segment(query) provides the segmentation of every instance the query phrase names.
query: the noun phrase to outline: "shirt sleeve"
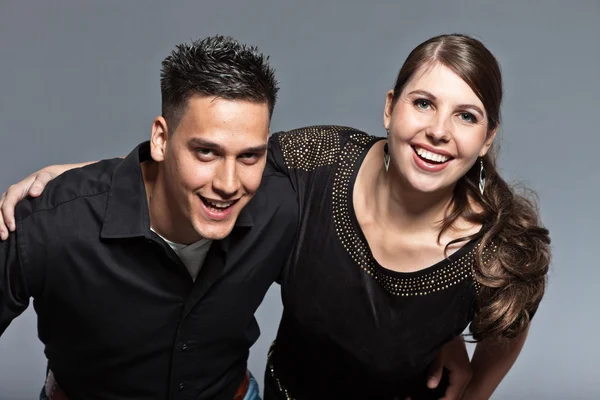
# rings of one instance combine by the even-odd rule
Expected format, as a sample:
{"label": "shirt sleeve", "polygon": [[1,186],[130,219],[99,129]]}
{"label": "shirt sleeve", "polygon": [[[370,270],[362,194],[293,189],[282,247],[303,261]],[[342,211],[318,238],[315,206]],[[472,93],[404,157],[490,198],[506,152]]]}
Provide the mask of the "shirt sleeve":
{"label": "shirt sleeve", "polygon": [[312,126],[273,134],[269,139],[267,169],[275,173],[285,174],[289,179],[301,202],[305,196],[303,192],[309,192],[314,189],[312,184],[316,176],[322,176],[323,171],[329,171],[340,155],[342,132],[355,131],[351,128],[336,126]]}
{"label": "shirt sleeve", "polygon": [[[268,146],[267,165],[265,170],[267,175],[278,175],[286,177],[290,181],[297,206],[298,230],[304,215],[310,209],[311,203],[316,198],[322,199],[327,188],[327,178],[340,153],[341,133],[349,130],[349,128],[334,126],[311,126],[288,131],[275,133],[270,136]],[[285,268],[275,282],[281,284],[288,272]]]}
{"label": "shirt sleeve", "polygon": [[[289,179],[292,185],[293,190],[296,194],[294,201],[295,201],[297,206],[297,192],[298,194],[297,178],[289,168],[287,167],[280,144],[280,137],[284,132],[278,132],[270,136],[268,144],[267,164],[265,170],[265,175],[274,175],[283,176]],[[283,266],[278,276],[276,277],[275,282],[280,285],[283,279],[285,272]],[[268,193],[271,195],[276,195],[274,194]]]}
{"label": "shirt sleeve", "polygon": [[8,239],[4,242],[0,242],[0,335],[2,335],[13,319],[20,315],[28,306],[30,296],[22,262],[22,258],[19,253],[19,239],[18,232],[10,234]]}
{"label": "shirt sleeve", "polygon": [[[278,132],[270,136],[268,143],[267,166],[266,164],[265,174],[272,175],[284,175],[293,182],[291,172],[286,163],[281,146],[280,140],[284,132]],[[297,190],[297,186],[294,184],[294,190]]]}

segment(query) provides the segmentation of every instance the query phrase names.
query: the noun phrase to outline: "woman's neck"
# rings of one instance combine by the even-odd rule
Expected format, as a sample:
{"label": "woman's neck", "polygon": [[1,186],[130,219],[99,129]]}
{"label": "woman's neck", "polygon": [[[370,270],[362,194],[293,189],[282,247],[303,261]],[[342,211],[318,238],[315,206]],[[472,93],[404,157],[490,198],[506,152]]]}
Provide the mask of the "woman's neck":
{"label": "woman's neck", "polygon": [[441,222],[447,214],[453,195],[453,187],[434,193],[425,193],[415,190],[397,174],[393,168],[386,172],[383,163],[383,152],[376,148],[371,157],[367,157],[363,164],[362,179],[358,182],[361,186],[359,193],[363,193],[363,199],[366,210],[378,223],[385,226],[389,229],[396,230],[400,227],[403,233],[411,233],[421,234],[434,231],[439,232]]}

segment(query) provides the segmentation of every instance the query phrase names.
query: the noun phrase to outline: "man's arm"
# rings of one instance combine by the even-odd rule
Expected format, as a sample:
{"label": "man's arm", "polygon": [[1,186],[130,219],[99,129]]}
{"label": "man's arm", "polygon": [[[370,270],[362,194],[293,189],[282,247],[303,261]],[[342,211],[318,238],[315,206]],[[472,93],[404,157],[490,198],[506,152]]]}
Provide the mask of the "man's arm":
{"label": "man's arm", "polygon": [[30,175],[22,181],[10,186],[0,199],[0,240],[5,241],[8,237],[10,232],[14,232],[16,227],[14,212],[17,203],[28,196],[34,197],[38,197],[43,191],[48,182],[68,170],[86,166],[94,162],[83,162],[85,163],[73,164],[53,165],[44,168]]}
{"label": "man's arm", "polygon": [[449,374],[449,385],[442,400],[460,400],[473,374],[471,365],[465,343],[462,336],[457,336],[453,339],[444,345],[430,369],[427,386],[432,389],[439,385],[444,368],[448,370]]}
{"label": "man's arm", "polygon": [[501,343],[490,340],[483,341],[477,344],[471,363],[473,371],[473,376],[465,392],[464,400],[484,400],[489,399],[504,377],[511,368],[518,357],[523,347],[528,333],[529,327],[517,337]]}
{"label": "man's arm", "polygon": [[19,252],[20,250],[17,235],[12,235],[8,240],[0,243],[0,335],[2,335],[13,319],[22,313],[27,307],[29,303],[30,293],[30,283],[26,276],[22,258]]}

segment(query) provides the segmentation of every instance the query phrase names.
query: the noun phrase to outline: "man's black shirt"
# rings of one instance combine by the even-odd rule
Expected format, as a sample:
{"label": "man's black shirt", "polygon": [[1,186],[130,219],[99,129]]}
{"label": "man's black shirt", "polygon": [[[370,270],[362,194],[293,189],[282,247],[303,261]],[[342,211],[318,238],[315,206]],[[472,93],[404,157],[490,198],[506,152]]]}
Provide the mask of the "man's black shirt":
{"label": "man's black shirt", "polygon": [[140,163],[150,159],[148,142],[139,145],[126,159],[107,160],[67,172],[52,181],[39,198],[23,200],[16,208],[17,230],[7,241],[0,243],[0,335],[12,320],[25,310],[32,296],[38,319],[38,334],[44,345],[49,364],[59,383],[70,399],[230,399],[244,376],[249,349],[260,333],[254,314],[271,283],[279,276],[293,240],[297,222],[296,196],[287,178],[266,170],[259,190],[240,215],[230,236],[213,243],[195,283],[181,261],[168,245],[150,229],[149,214]]}

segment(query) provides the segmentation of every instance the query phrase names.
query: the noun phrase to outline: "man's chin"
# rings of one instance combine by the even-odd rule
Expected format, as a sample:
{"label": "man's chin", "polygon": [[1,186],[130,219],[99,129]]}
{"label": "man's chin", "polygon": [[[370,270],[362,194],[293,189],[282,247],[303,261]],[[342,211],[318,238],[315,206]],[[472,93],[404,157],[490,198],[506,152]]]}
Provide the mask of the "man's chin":
{"label": "man's chin", "polygon": [[211,240],[221,240],[227,237],[231,232],[233,228],[233,223],[220,223],[215,226],[212,223],[209,227],[207,224],[203,224],[195,229],[198,234],[204,239]]}

